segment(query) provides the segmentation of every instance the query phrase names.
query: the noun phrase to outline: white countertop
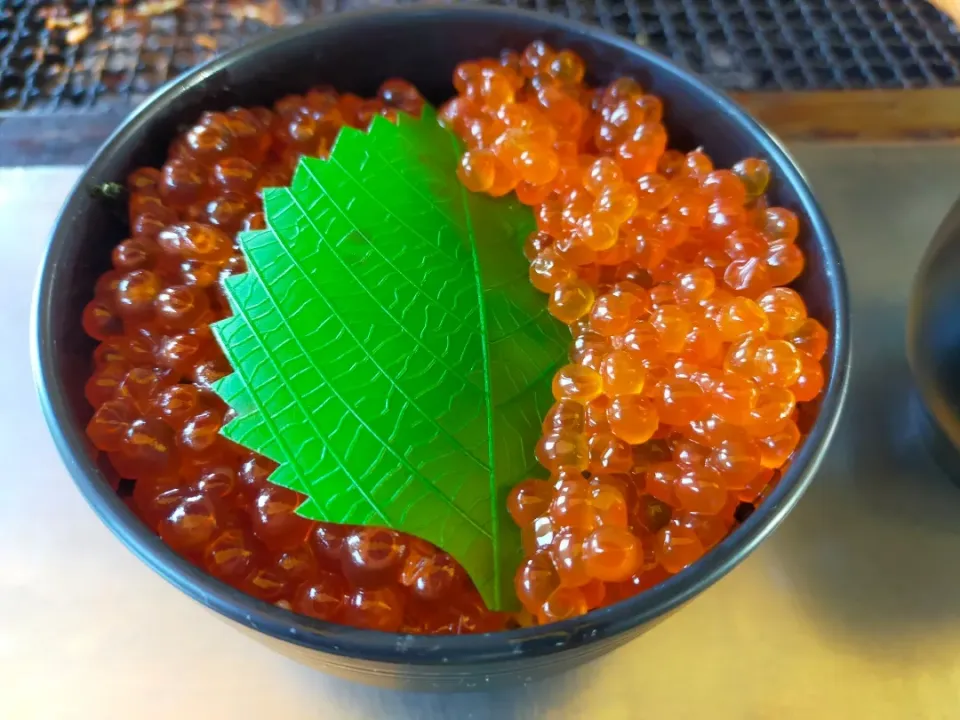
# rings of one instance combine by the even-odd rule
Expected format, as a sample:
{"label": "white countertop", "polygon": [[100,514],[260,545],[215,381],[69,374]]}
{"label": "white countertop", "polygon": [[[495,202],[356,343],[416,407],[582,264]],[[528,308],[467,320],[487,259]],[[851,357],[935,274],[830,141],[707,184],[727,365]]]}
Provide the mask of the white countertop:
{"label": "white countertop", "polygon": [[927,241],[958,192],[960,146],[885,149],[810,146],[794,148],[820,196],[844,250],[853,296],[855,371],[844,421],[817,481],[782,527],[736,570],[675,615],[612,655],[556,680],[495,694],[437,696],[376,690],[336,680],[285,659],[231,628],[146,569],[100,524],[73,486],[50,440],[33,391],[27,341],[33,281],[55,212],[78,172],[74,167],[0,171],[0,336],[7,350],[0,357],[0,716],[10,720],[78,718],[97,720],[311,718],[363,720],[367,718],[647,718],[737,720],[960,718],[960,491],[944,478],[910,436],[904,401],[908,381],[902,347],[904,304],[910,277]]}

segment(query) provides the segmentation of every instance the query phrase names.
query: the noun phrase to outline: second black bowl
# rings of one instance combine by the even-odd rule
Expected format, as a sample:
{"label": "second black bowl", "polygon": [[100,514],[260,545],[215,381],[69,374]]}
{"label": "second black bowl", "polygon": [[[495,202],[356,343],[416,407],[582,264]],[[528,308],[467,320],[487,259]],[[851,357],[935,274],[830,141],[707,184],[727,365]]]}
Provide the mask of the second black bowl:
{"label": "second black bowl", "polygon": [[[44,410],[59,449],[81,492],[106,525],[142,560],[185,593],[281,651],[338,674],[379,684],[436,689],[487,687],[499,680],[528,679],[567,668],[625,642],[720,578],[757,546],[789,512],[813,477],[837,423],[846,388],[849,352],[847,292],[839,252],[825,220],[798,168],[773,138],[731,101],[662,58],[627,41],[544,15],[483,7],[420,7],[330,17],[275,34],[189,73],[152,97],[109,139],[82,176],[63,209],[48,250],[38,288],[34,344],[36,374]],[[538,38],[582,55],[592,84],[629,74],[664,100],[671,146],[686,151],[702,144],[719,165],[727,166],[746,156],[765,157],[773,170],[771,201],[795,211],[802,221],[801,243],[809,263],[796,286],[808,302],[810,314],[825,325],[833,338],[826,360],[828,381],[816,421],[791,467],[774,491],[752,516],[699,562],[646,593],[576,619],[541,627],[481,636],[446,637],[397,635],[352,629],[299,616],[246,595],[201,572],[169,549],[123,504],[99,470],[83,430],[92,411],[82,396],[94,343],[82,332],[80,317],[99,274],[109,268],[111,248],[129,232],[124,219],[90,191],[106,182],[120,182],[137,166],[162,164],[170,141],[184,124],[191,123],[204,111],[239,105],[267,104],[285,94],[326,82],[341,90],[370,95],[384,79],[395,75],[410,80],[435,104],[452,95],[451,74],[457,62],[496,54],[503,48],[519,49]]]}

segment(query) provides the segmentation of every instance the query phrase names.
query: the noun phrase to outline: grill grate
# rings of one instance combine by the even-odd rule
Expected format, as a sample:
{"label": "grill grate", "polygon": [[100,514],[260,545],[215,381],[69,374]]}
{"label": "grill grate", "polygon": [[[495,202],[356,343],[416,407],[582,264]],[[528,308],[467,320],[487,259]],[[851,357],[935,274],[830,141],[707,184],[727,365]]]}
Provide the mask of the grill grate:
{"label": "grill grate", "polygon": [[[645,44],[728,90],[760,91],[930,87],[960,84],[960,33],[951,21],[923,0],[593,0],[494,0],[500,3],[552,12],[597,25]],[[294,23],[308,16],[374,4],[392,4],[395,0],[305,0],[269,0],[143,0],[138,4],[119,4],[131,0],[0,0],[0,115],[77,111],[134,104],[167,79],[269,30],[271,24]]]}

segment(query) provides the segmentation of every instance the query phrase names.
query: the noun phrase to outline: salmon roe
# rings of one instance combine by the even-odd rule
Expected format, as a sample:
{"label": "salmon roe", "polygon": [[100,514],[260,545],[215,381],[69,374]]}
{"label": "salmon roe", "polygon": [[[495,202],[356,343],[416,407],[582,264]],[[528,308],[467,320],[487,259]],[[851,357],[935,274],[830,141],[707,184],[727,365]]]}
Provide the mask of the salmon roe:
{"label": "salmon roe", "polygon": [[525,557],[515,576],[523,613],[490,612],[461,567],[448,555],[422,540],[390,530],[311,522],[295,514],[301,495],[267,482],[275,464],[228,441],[218,431],[234,414],[209,388],[230,369],[208,326],[230,314],[219,281],[246,268],[234,237],[240,230],[264,228],[261,189],[287,185],[301,155],[326,156],[341,126],[365,129],[374,115],[419,114],[424,101],[412,84],[392,78],[369,100],[321,86],[264,106],[207,113],[174,140],[162,168],[138,168],[128,177],[130,237],[118,244],[81,317],[85,332],[98,341],[85,394],[95,411],[86,432],[128,488],[131,507],[172,549],[210,574],[251,595],[304,615],[363,628],[429,634],[488,632],[569,618],[640,592],[697,560],[731,530],[739,502],[757,503],[787,465],[801,439],[796,404],[816,398],[826,381],[820,363],[830,337],[788,285],[804,269],[796,215],[763,199],[771,171],[761,159],[745,159],[729,170],[716,169],[702,149],[685,154],[668,149],[661,102],[627,77],[595,90],[584,85],[584,64],[577,55],[536,42],[520,53],[458,66],[453,79],[458,94],[441,109],[441,118],[467,145],[457,176],[468,189],[496,196],[512,193],[534,209],[539,229],[525,243],[532,284],[545,293],[550,313],[572,328],[570,362],[554,378],[555,403],[544,420],[544,435],[534,452],[552,479],[523,481],[509,496],[508,512],[522,529]]}
{"label": "salmon roe", "polygon": [[826,383],[821,362],[829,339],[824,326],[809,316],[801,295],[786,286],[801,274],[806,259],[795,242],[801,227],[793,211],[766,203],[771,170],[761,158],[745,158],[729,169],[718,168],[701,147],[685,153],[669,148],[661,100],[627,77],[595,89],[584,84],[584,64],[576,55],[535,41],[522,52],[458,65],[453,78],[458,94],[441,109],[441,118],[467,145],[457,174],[468,189],[500,197],[510,192],[534,210],[539,229],[524,244],[532,284],[547,295],[548,312],[571,328],[570,362],[553,378],[555,405],[547,412],[536,454],[551,480],[526,480],[510,494],[509,511],[522,531],[526,558],[514,582],[522,604],[535,623],[561,620],[628,597],[689,566],[723,538],[749,508],[760,500],[788,465],[801,440],[797,403],[814,401]]}
{"label": "salmon roe", "polygon": [[421,633],[465,633],[495,631],[516,625],[512,616],[488,611],[461,567],[447,554],[419,539],[386,529],[350,527],[309,521],[294,514],[303,496],[267,482],[275,464],[221,437],[218,431],[234,414],[210,389],[210,384],[231,371],[208,326],[230,313],[218,281],[246,269],[235,239],[238,231],[265,227],[260,192],[264,187],[289,185],[300,155],[325,156],[342,126],[366,128],[374,114],[394,118],[399,111],[419,115],[424,102],[416,88],[402,80],[387,80],[375,98],[365,99],[323,87],[279,99],[272,108],[235,108],[206,114],[173,141],[166,163],[160,168],[139,168],[128,177],[130,236],[113,248],[111,269],[98,280],[94,298],[83,311],[83,329],[99,342],[85,395],[95,410],[86,433],[121,478],[135,481],[129,501],[136,512],[170,547],[208,573],[257,598],[315,618],[372,629]]}

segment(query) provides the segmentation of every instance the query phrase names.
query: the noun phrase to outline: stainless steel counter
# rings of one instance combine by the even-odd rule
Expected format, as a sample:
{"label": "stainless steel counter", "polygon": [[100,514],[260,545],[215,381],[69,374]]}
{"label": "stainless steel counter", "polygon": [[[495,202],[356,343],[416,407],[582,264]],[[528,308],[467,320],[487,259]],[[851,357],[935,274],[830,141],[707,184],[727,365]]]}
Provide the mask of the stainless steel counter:
{"label": "stainless steel counter", "polygon": [[732,574],[652,631],[603,660],[557,680],[497,694],[446,696],[400,694],[347,684],[296,665],[234,631],[159,579],[115,541],[85,506],[58,460],[34,398],[26,342],[32,284],[49,226],[76,173],[75,169],[0,170],[0,265],[6,272],[0,291],[0,336],[7,346],[0,363],[0,717],[19,720],[72,718],[148,720],[195,716],[214,719],[281,718],[589,718],[850,719],[960,718],[960,493],[931,462],[914,434],[907,400],[909,383],[903,347],[905,303],[912,275],[927,241],[960,189],[960,146],[858,147],[794,146],[833,223],[845,256],[852,291],[855,368],[849,401],[837,438],[815,484],[783,526]]}

